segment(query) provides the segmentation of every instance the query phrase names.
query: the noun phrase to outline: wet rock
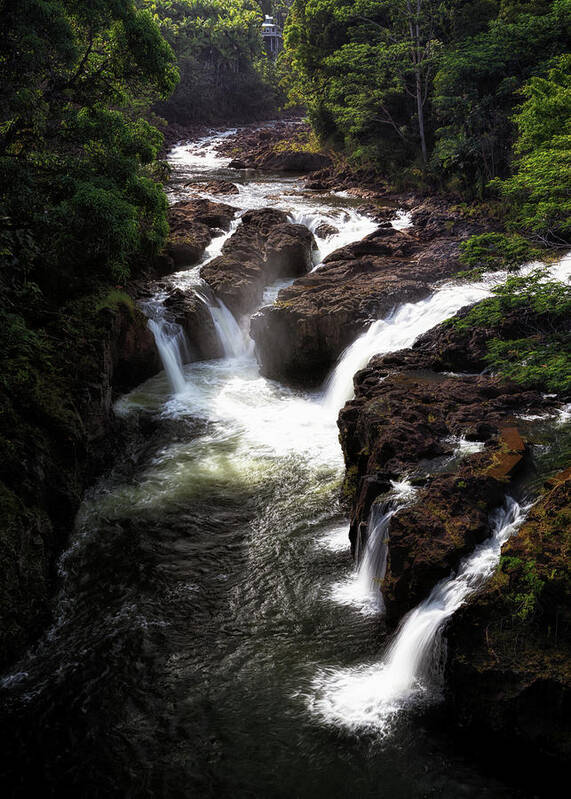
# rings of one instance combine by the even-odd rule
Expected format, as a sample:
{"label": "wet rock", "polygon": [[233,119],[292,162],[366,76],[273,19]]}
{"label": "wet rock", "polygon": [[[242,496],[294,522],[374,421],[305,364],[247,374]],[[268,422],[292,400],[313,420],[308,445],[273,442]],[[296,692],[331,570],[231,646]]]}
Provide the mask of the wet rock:
{"label": "wet rock", "polygon": [[289,223],[287,213],[271,208],[267,208],[246,212],[242,218],[242,223],[224,245],[222,255],[205,265],[200,274],[211,287],[215,293],[236,316],[251,311],[261,302],[264,286],[279,278],[298,275],[311,268],[313,251],[316,246],[313,235],[305,226]]}
{"label": "wet rock", "polygon": [[325,168],[331,164],[330,156],[317,152],[291,151],[285,151],[268,155],[259,163],[259,167],[269,171],[273,171],[301,173],[306,173]]}
{"label": "wet rock", "polygon": [[191,188],[198,192],[207,193],[215,195],[220,194],[226,196],[239,194],[239,188],[233,182],[222,180],[216,180],[205,183],[193,182],[186,184],[187,188]]}
{"label": "wet rock", "polygon": [[[523,459],[524,443],[516,427],[514,415],[528,409],[547,407],[549,401],[540,394],[491,376],[477,375],[446,376],[426,370],[390,371],[388,357],[375,359],[355,377],[356,397],[343,408],[339,417],[340,438],[347,467],[345,494],[352,500],[351,541],[356,541],[360,525],[366,524],[374,498],[390,489],[390,481],[406,475],[413,478],[429,476],[415,503],[394,516],[389,527],[389,552],[386,573],[382,588],[389,619],[395,621],[425,597],[436,582],[450,572],[473,546],[489,534],[488,513],[504,498],[507,482]],[[486,443],[485,451],[466,456],[459,464],[450,460],[453,450],[450,436],[467,435]]]}
{"label": "wet rock", "polygon": [[132,312],[121,305],[115,315],[113,334],[111,340],[111,354],[110,381],[117,392],[123,393],[131,389],[159,372],[162,367],[153,336],[147,325],[147,318],[136,308]]}
{"label": "wet rock", "polygon": [[180,201],[170,207],[168,217],[171,234],[185,233],[189,224],[199,223],[209,228],[220,228],[228,231],[231,222],[234,218],[238,209],[225,203],[219,203],[202,198],[185,201]]}
{"label": "wet rock", "polygon": [[228,168],[240,170],[243,170],[248,168],[247,164],[243,161],[239,159],[232,159],[228,164]]}
{"label": "wet rock", "polygon": [[448,654],[446,672],[448,705],[464,728],[495,736],[496,745],[509,743],[518,762],[525,751],[535,759],[542,758],[568,763],[571,752],[571,634],[571,584],[568,568],[568,532],[571,521],[571,468],[549,480],[544,494],[531,510],[522,528],[502,547],[502,559],[495,575],[482,591],[453,617],[447,631]]}
{"label": "wet rock", "polygon": [[192,266],[201,260],[213,236],[219,235],[220,229],[227,230],[237,210],[229,205],[201,198],[188,201],[179,202],[170,207],[168,212],[169,238],[163,252],[154,258],[152,265],[152,272],[155,277],[162,277],[170,274],[185,266]]}
{"label": "wet rock", "polygon": [[189,222],[183,229],[175,232],[171,232],[166,248],[166,254],[171,260],[175,269],[185,266],[190,266],[199,262],[202,257],[212,238],[209,228],[201,222]]}
{"label": "wet rock", "polygon": [[265,258],[269,274],[273,280],[286,277],[297,276],[305,274],[312,268],[312,254],[316,247],[313,235],[309,229],[303,225],[288,223],[282,223],[272,228],[267,238],[265,252]]}
{"label": "wet rock", "polygon": [[208,309],[207,301],[214,299],[205,295],[203,299],[196,291],[184,291],[176,288],[170,290],[164,304],[173,320],[182,326],[185,332],[189,344],[192,360],[206,360],[221,357],[224,353],[216,331],[212,317]]}
{"label": "wet rock", "polygon": [[326,238],[339,233],[339,229],[334,226],[327,223],[323,222],[315,229],[315,234],[321,238]]}
{"label": "wet rock", "polygon": [[397,231],[387,222],[361,241],[339,249],[326,258],[323,266],[281,291],[275,305],[262,309],[252,320],[251,331],[262,373],[271,378],[316,383],[321,381],[341,353],[372,321],[385,316],[398,305],[421,299],[431,293],[434,283],[459,271],[459,239],[471,232],[469,226],[456,236],[425,240],[423,230]]}

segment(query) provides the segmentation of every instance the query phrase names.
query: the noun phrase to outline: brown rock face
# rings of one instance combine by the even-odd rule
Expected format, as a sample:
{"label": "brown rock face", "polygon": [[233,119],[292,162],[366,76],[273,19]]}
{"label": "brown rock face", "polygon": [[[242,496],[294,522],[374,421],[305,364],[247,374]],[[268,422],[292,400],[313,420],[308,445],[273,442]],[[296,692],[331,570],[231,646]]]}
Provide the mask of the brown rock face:
{"label": "brown rock face", "polygon": [[221,180],[215,180],[204,183],[195,182],[186,184],[186,187],[201,192],[206,192],[213,195],[221,194],[226,196],[239,194],[239,189],[235,184],[229,181]]}
{"label": "brown rock face", "polygon": [[183,229],[176,232],[172,232],[167,243],[166,249],[166,253],[172,261],[175,268],[194,265],[201,259],[212,238],[208,227],[202,223],[196,222],[189,222]]}
{"label": "brown rock face", "polygon": [[569,575],[569,532],[571,525],[571,470],[567,469],[546,484],[546,491],[531,510],[524,525],[502,548],[502,561],[494,577],[474,599],[453,617],[448,628],[447,691],[449,704],[465,728],[473,729],[478,733],[482,728],[514,746],[518,763],[527,749],[535,762],[542,756],[568,763],[571,752],[571,583]]}
{"label": "brown rock face", "polygon": [[260,162],[259,167],[269,171],[291,172],[298,173],[307,173],[322,169],[332,164],[331,160],[327,155],[315,152],[291,151],[287,151],[269,155]]}
{"label": "brown rock face", "polygon": [[341,353],[371,322],[388,314],[395,306],[429,296],[435,282],[458,272],[459,240],[473,231],[470,227],[457,225],[454,235],[449,235],[444,227],[440,228],[429,217],[425,227],[420,227],[412,233],[396,231],[388,222],[361,241],[339,249],[326,258],[323,266],[281,291],[275,304],[261,310],[252,320],[251,331],[262,373],[272,378],[315,383],[320,382]]}
{"label": "brown rock face", "polygon": [[217,203],[207,199],[200,198],[176,203],[169,209],[169,223],[171,231],[175,233],[180,230],[184,231],[189,222],[201,223],[211,229],[216,228],[228,230],[231,222],[237,211],[235,207],[222,203]]}
{"label": "brown rock face", "polygon": [[160,371],[162,367],[153,336],[147,325],[147,320],[139,310],[135,310],[134,314],[130,313],[121,305],[114,321],[114,335],[112,339],[111,367],[110,371],[114,389],[119,392],[124,392],[129,390]]}
{"label": "brown rock face", "polygon": [[187,336],[193,360],[205,360],[220,357],[224,354],[206,303],[207,297],[203,300],[195,292],[184,292],[179,289],[173,289],[165,301],[165,305],[174,321],[182,326]]}
{"label": "brown rock face", "polygon": [[200,261],[214,234],[222,229],[227,230],[237,210],[231,206],[221,203],[216,203],[206,199],[194,199],[177,203],[169,208],[168,217],[170,232],[168,241],[163,253],[155,258],[153,272],[158,276],[165,276],[185,266],[192,266]]}
{"label": "brown rock face", "polygon": [[251,312],[261,301],[264,286],[279,278],[301,274],[311,268],[312,252],[316,246],[313,235],[305,226],[290,224],[286,213],[271,208],[248,211],[242,218],[242,223],[224,245],[222,255],[205,265],[200,274],[211,287],[215,293],[230,309],[235,315]]}
{"label": "brown rock face", "polygon": [[[424,483],[415,502],[396,514],[390,522],[387,568],[382,588],[389,619],[395,621],[425,597],[437,581],[450,573],[462,557],[489,534],[488,514],[503,498],[507,481],[523,457],[524,443],[511,420],[514,413],[543,406],[549,402],[536,393],[492,377],[479,375],[450,377],[427,371],[388,372],[383,358],[378,358],[355,376],[356,398],[345,406],[339,417],[340,437],[347,468],[346,492],[352,499],[351,538],[353,543],[366,525],[374,498],[390,489],[390,481],[408,475]],[[447,439],[460,434],[486,443],[484,451],[467,456],[458,463],[451,460],[454,444]]]}

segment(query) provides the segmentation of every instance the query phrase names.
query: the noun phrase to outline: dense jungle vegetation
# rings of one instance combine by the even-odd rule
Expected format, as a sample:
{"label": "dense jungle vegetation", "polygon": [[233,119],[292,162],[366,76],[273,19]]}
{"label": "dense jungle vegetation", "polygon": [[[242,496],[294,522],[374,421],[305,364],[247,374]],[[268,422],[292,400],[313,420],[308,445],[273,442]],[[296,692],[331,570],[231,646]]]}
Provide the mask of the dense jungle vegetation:
{"label": "dense jungle vegetation", "polygon": [[344,149],[356,160],[377,165],[382,172],[391,174],[402,184],[437,185],[472,199],[497,194],[514,207],[514,223],[530,231],[535,237],[553,240],[569,239],[569,224],[571,88],[570,84],[569,35],[571,5],[568,0],[353,0],[294,0],[286,28],[287,64],[293,76],[292,92],[307,103],[312,123],[321,136]]}

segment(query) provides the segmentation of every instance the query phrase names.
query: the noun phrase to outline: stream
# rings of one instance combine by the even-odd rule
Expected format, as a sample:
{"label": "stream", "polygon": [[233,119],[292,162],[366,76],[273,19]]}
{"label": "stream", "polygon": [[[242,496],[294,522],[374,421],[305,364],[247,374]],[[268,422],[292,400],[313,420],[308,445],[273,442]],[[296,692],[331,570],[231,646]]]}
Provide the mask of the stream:
{"label": "stream", "polygon": [[[466,304],[488,296],[494,278],[479,283],[445,284],[426,300],[401,306],[389,318],[377,321],[343,356],[321,392],[296,390],[260,377],[245,320],[237,320],[214,298],[205,293],[226,357],[186,364],[184,334],[164,317],[160,294],[144,305],[166,370],[117,401],[116,411],[133,435],[127,456],[84,499],[68,549],[59,561],[60,584],[53,624],[40,643],[2,680],[10,734],[3,751],[11,765],[6,781],[12,796],[136,797],[341,798],[350,796],[395,799],[522,796],[458,750],[431,708],[441,689],[438,677],[441,635],[446,619],[496,566],[501,544],[523,519],[524,510],[512,500],[491,519],[492,537],[464,562],[456,576],[444,581],[404,622],[388,649],[380,596],[373,590],[383,572],[383,550],[364,554],[357,572],[350,557],[347,520],[338,503],[344,463],[337,438],[336,415],[352,391],[352,376],[374,353],[398,350]],[[298,178],[231,172],[215,149],[224,132],[171,151],[170,201],[185,197],[188,181],[239,180],[239,196],[217,197],[244,210],[274,205],[314,231],[324,221],[340,232],[318,240],[320,258],[377,227],[344,195],[306,195]],[[371,526],[383,533],[389,516],[415,492],[404,480],[376,512]],[[203,291],[198,267],[178,273],[172,281],[188,291]],[[206,258],[216,257],[230,232],[213,240]],[[266,290],[263,303],[273,302],[284,281]],[[407,214],[395,208],[395,227],[410,225]]]}

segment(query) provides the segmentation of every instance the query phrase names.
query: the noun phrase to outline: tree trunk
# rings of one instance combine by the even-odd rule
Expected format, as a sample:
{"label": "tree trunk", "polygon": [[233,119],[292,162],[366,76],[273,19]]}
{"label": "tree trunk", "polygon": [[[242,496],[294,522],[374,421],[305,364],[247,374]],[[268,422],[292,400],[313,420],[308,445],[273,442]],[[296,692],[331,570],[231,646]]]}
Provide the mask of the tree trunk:
{"label": "tree trunk", "polygon": [[424,166],[427,162],[427,152],[425,136],[424,123],[423,101],[422,94],[422,84],[420,72],[418,69],[416,75],[416,91],[417,109],[419,133],[421,144],[422,155]]}

